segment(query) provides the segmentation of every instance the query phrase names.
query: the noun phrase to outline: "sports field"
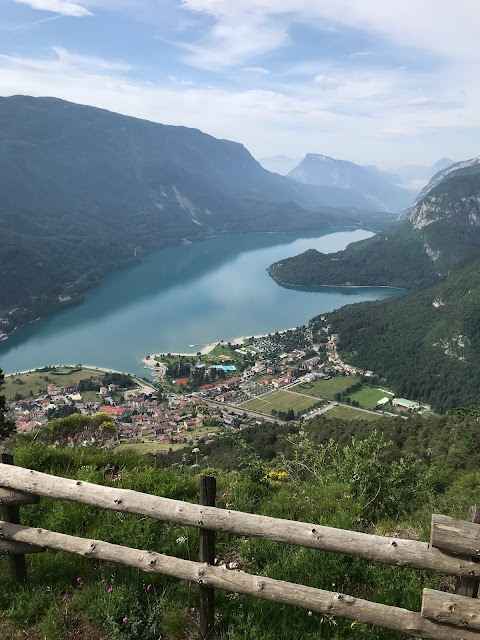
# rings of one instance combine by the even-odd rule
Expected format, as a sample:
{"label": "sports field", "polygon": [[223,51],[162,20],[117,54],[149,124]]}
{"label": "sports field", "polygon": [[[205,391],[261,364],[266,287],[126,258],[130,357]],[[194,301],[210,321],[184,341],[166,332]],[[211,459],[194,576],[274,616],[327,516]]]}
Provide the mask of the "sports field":
{"label": "sports field", "polygon": [[357,401],[362,408],[369,409],[374,409],[378,401],[385,397],[392,397],[384,392],[371,387],[364,387],[356,392],[350,395],[351,400]]}
{"label": "sports field", "polygon": [[294,387],[298,392],[304,394],[317,398],[334,399],[335,394],[343,392],[345,389],[358,382],[358,377],[354,376],[337,376],[327,380],[317,380],[311,383],[300,385]]}
{"label": "sports field", "polygon": [[378,420],[383,414],[374,414],[358,410],[359,409],[343,406],[338,406],[326,412],[323,416],[329,419],[337,418],[347,420],[362,420],[371,421]]}
{"label": "sports field", "polygon": [[273,409],[280,411],[286,412],[290,409],[293,409],[295,413],[309,408],[317,402],[317,398],[303,396],[286,390],[279,390],[270,392],[254,399],[238,405],[241,409],[256,411],[269,415]]}

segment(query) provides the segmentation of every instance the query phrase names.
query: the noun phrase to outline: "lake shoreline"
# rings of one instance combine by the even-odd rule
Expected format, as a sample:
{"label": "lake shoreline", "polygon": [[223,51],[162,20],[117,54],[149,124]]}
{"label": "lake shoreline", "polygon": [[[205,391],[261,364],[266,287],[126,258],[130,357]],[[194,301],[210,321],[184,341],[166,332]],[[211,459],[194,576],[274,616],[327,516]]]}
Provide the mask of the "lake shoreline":
{"label": "lake shoreline", "polygon": [[[199,357],[203,355],[207,355],[218,346],[230,343],[237,346],[241,347],[246,340],[250,340],[251,338],[258,339],[267,337],[273,333],[278,333],[279,334],[297,329],[298,327],[289,328],[267,333],[260,334],[252,336],[241,336],[233,339],[214,342],[205,345],[201,351],[195,352],[178,352],[168,351],[172,356]],[[165,367],[164,363],[156,359],[166,355],[167,353],[163,352],[150,355],[149,358],[142,359],[142,362],[150,369],[154,370],[157,363]]]}
{"label": "lake shoreline", "polygon": [[236,234],[197,241],[188,246],[164,248],[131,268],[119,270],[93,291],[82,304],[31,325],[15,338],[0,343],[0,366],[6,374],[43,368],[47,363],[94,363],[94,367],[115,371],[130,372],[150,379],[150,372],[145,369],[144,354],[173,353],[194,357],[199,353],[204,357],[219,343],[218,336],[231,337],[230,341],[240,345],[247,338],[274,334],[279,328],[303,326],[312,317],[353,302],[388,297],[395,291],[386,289],[325,288],[319,293],[305,294],[279,286],[266,272],[266,267],[285,254],[294,255],[312,245],[322,252],[335,252],[350,243],[373,235],[365,230],[338,231],[329,227],[322,234],[262,233]]}

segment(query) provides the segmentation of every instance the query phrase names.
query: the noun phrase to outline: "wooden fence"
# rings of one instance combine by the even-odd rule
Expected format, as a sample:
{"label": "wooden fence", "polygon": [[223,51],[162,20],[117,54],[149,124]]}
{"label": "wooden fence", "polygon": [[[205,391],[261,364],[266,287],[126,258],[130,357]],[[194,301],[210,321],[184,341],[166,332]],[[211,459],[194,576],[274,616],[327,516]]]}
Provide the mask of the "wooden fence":
{"label": "wooden fence", "polygon": [[[289,604],[313,611],[386,628],[412,636],[442,640],[480,640],[480,608],[477,596],[480,573],[480,509],[472,508],[467,522],[440,515],[432,515],[431,543],[380,536],[217,508],[215,504],[215,478],[202,477],[199,505],[124,489],[112,488],[46,474],[14,466],[11,457],[2,454],[0,466],[0,503],[3,507],[4,520],[0,522],[0,553],[9,555],[12,580],[26,580],[25,554],[41,552],[48,549],[64,551],[189,581],[199,585],[201,633],[203,638],[211,637],[214,631],[214,588],[220,589],[282,604]],[[430,571],[457,577],[456,594],[424,589],[421,613],[356,598],[351,596],[264,577],[213,565],[215,554],[215,531],[251,536],[313,549],[351,555],[378,562]],[[197,562],[31,527],[20,526],[19,506],[36,502],[40,496],[64,500],[147,517],[180,525],[189,525],[200,529],[200,556]]]}

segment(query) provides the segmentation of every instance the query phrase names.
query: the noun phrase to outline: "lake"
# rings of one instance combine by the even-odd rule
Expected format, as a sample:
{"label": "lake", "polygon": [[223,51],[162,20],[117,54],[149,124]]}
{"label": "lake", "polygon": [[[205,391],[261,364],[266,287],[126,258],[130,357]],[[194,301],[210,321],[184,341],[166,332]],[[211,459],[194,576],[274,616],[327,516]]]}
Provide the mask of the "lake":
{"label": "lake", "polygon": [[216,237],[192,244],[168,247],[150,255],[139,265],[113,273],[98,287],[89,291],[82,303],[22,328],[8,340],[0,343],[0,368],[9,373],[55,364],[80,363],[145,375],[141,359],[150,353],[197,351],[210,342],[266,333],[302,325],[315,315],[355,302],[384,298],[398,294],[401,290],[374,288],[305,287],[299,289],[281,287],[268,276],[266,269],[273,262],[314,248],[325,253],[344,249],[349,243],[373,236],[371,232],[358,230],[329,230],[317,235],[268,233]]}

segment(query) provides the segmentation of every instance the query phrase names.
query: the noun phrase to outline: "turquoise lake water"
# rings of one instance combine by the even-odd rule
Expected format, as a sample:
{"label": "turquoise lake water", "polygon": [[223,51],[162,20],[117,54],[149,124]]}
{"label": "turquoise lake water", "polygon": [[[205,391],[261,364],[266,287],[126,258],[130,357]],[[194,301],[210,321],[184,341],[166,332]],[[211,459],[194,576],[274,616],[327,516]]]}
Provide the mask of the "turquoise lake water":
{"label": "turquoise lake water", "polygon": [[399,290],[384,288],[360,288],[314,287],[295,289],[279,286],[268,276],[266,269],[271,263],[313,248],[323,252],[334,252],[345,248],[349,243],[369,237],[374,234],[363,230],[329,230],[312,236],[271,233],[217,237],[189,245],[172,246],[150,255],[139,265],[113,273],[98,287],[88,292],[82,303],[22,328],[8,340],[0,343],[0,368],[9,373],[55,364],[82,363],[145,375],[141,359],[150,353],[197,351],[206,343],[271,332],[305,324],[312,316],[355,302],[384,298],[398,294]]}

